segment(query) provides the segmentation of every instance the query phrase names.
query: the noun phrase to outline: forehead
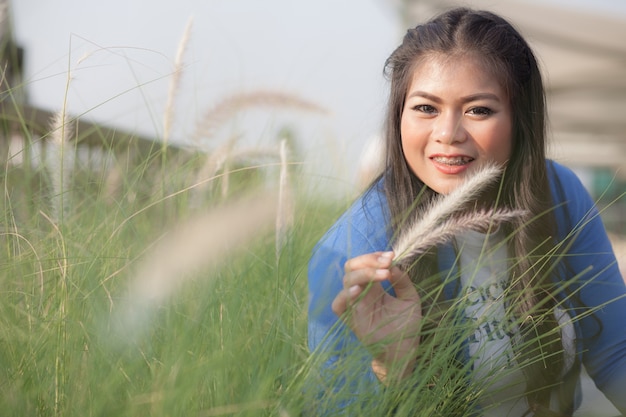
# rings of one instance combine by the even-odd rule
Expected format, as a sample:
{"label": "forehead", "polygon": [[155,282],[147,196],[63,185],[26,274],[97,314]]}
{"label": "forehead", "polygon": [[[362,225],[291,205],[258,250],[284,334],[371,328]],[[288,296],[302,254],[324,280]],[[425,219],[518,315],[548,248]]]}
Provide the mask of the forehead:
{"label": "forehead", "polygon": [[498,95],[505,99],[507,95],[503,80],[505,78],[503,74],[498,74],[496,70],[484,60],[472,54],[464,53],[450,54],[432,53],[425,56],[414,64],[412,74],[407,87],[407,94],[416,89],[431,89],[451,94],[462,93],[490,92]]}

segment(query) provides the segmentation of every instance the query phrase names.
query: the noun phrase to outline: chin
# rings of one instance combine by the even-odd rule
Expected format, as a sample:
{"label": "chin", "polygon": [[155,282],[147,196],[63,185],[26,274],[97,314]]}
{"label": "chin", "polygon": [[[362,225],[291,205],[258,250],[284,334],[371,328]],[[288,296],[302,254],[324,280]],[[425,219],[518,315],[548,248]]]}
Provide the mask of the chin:
{"label": "chin", "polygon": [[446,195],[453,191],[453,190],[457,188],[462,181],[462,179],[455,179],[457,180],[452,180],[446,181],[442,183],[437,184],[436,183],[434,187],[431,187],[435,192],[439,194]]}

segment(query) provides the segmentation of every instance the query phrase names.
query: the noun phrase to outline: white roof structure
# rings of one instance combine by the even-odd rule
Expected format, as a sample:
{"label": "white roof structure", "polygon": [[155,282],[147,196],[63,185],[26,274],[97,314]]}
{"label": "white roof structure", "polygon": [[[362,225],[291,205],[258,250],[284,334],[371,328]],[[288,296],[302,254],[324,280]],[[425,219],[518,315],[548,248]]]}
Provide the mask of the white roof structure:
{"label": "white roof structure", "polygon": [[[473,8],[491,10],[503,16],[514,24],[531,44],[542,66],[548,100],[551,145],[549,151],[550,156],[570,166],[583,168],[606,167],[616,171],[621,178],[626,179],[626,16],[601,15],[552,5],[508,0],[466,0],[463,4]],[[395,0],[406,19],[405,24],[409,27],[459,3],[448,0]]]}

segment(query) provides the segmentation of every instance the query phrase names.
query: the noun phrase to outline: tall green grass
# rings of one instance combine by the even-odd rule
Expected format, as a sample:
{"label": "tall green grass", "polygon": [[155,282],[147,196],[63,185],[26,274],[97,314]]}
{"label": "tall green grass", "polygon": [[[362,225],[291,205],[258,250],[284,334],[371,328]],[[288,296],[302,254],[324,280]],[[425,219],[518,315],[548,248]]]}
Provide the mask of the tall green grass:
{"label": "tall green grass", "polygon": [[[124,316],[121,306],[135,300],[127,298],[127,290],[146,251],[163,231],[218,203],[209,199],[203,208],[188,206],[189,193],[179,191],[138,201],[123,194],[114,204],[100,194],[80,189],[81,180],[67,185],[64,216],[60,221],[51,218],[50,199],[44,197],[29,200],[12,197],[26,192],[31,183],[20,183],[20,168],[7,167],[2,178],[6,193],[2,201],[3,226],[0,257],[0,284],[3,294],[0,312],[0,408],[3,416],[46,415],[71,416],[276,415],[282,394],[306,361],[306,263],[313,245],[337,214],[335,208],[318,205],[302,197],[296,203],[295,220],[277,260],[274,234],[264,232],[217,264],[198,270],[168,297],[145,311],[144,319],[129,332],[119,330],[133,318]],[[125,180],[126,184],[138,184],[144,172],[131,172]],[[170,166],[172,176],[189,177],[184,172],[188,167]],[[250,216],[255,216],[255,207],[249,207]],[[243,176],[239,185],[246,189]]]}
{"label": "tall green grass", "polygon": [[[308,193],[293,194],[294,216],[289,229],[279,237],[281,250],[277,251],[277,235],[265,229],[218,261],[169,278],[179,281],[167,295],[149,303],[140,293],[129,291],[159,242],[196,218],[246,194],[251,189],[270,189],[279,182],[278,175],[259,178],[259,169],[276,173],[276,164],[241,166],[231,171],[227,195],[218,186],[224,170],[205,180],[212,184],[199,199],[191,195],[199,184],[197,174],[207,156],[195,153],[184,159],[160,155],[158,150],[148,160],[126,170],[121,181],[123,185],[114,197],[105,192],[107,177],[75,171],[63,190],[64,198],[55,198],[45,167],[27,174],[24,167],[6,165],[2,179],[4,194],[1,203],[3,227],[0,236],[0,286],[3,295],[0,310],[0,408],[2,416],[282,416],[317,415],[319,410],[346,407],[351,415],[427,416],[471,415],[473,402],[488,386],[470,379],[468,365],[456,360],[464,342],[476,329],[460,324],[465,299],[446,307],[447,316],[436,328],[424,329],[422,353],[412,380],[401,386],[384,387],[376,382],[318,391],[363,368],[364,347],[349,347],[347,357],[330,377],[319,373],[325,354],[311,355],[306,346],[307,283],[306,266],[314,244],[345,207],[338,203],[323,202]],[[61,217],[53,218],[57,201],[65,202]],[[256,216],[259,207],[248,203],[249,216]],[[206,242],[213,230],[199,230]],[[299,183],[299,174],[294,171],[289,181]],[[531,361],[550,360],[538,353]],[[421,294],[425,297],[437,298],[437,294]],[[166,171],[166,176],[151,174]]]}

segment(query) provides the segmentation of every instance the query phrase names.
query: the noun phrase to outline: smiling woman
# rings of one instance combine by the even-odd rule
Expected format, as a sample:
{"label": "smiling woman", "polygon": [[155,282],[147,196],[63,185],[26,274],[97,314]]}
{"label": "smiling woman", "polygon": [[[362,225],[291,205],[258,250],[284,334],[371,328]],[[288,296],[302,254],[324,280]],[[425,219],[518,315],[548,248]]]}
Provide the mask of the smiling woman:
{"label": "smiling woman", "polygon": [[[321,362],[315,414],[373,415],[400,415],[571,416],[580,404],[579,379],[582,365],[618,410],[626,414],[623,388],[626,384],[626,336],[622,322],[626,312],[626,289],[605,230],[594,203],[572,171],[545,157],[545,103],[543,83],[535,56],[524,39],[506,20],[490,12],[459,8],[444,13],[410,31],[385,63],[391,86],[385,130],[386,162],[383,172],[316,245],[309,263],[309,347]],[[467,219],[505,209],[520,213],[499,224],[495,219],[480,230],[458,231],[450,243],[440,244],[399,263],[393,249],[408,227],[430,218],[425,234],[472,222]],[[458,207],[445,202],[456,199],[459,190],[492,163],[502,166],[502,174]],[[447,210],[431,212],[442,200]]]}

